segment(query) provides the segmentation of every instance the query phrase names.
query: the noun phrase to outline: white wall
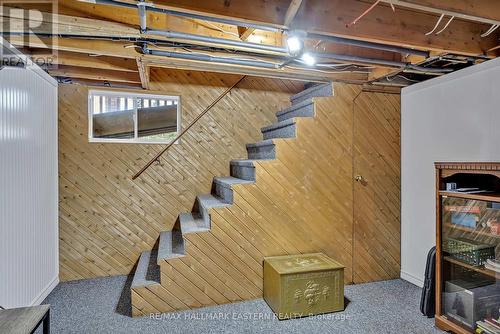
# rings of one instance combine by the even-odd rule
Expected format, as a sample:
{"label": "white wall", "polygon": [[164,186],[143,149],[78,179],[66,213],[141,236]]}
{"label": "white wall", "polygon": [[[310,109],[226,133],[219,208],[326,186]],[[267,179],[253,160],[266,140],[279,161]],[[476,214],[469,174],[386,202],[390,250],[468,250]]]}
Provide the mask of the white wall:
{"label": "white wall", "polygon": [[0,70],[0,305],[7,308],[39,304],[58,282],[58,168],[57,145],[57,82],[38,68],[31,66],[27,69],[7,67]]}
{"label": "white wall", "polygon": [[500,58],[441,77],[405,88],[402,92],[402,136],[401,140],[402,150],[402,214],[401,277],[421,286],[424,275],[427,252],[435,243],[435,178],[434,161],[500,161]]}

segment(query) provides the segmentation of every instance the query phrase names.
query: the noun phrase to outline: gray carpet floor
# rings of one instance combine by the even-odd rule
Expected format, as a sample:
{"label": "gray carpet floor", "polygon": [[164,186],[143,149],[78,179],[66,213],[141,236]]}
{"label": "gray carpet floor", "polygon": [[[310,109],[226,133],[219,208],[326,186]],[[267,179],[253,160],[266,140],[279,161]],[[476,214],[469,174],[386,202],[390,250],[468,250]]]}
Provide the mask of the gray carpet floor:
{"label": "gray carpet floor", "polygon": [[130,278],[123,276],[103,278],[60,283],[46,299],[44,303],[51,304],[51,333],[198,333],[373,333],[444,333],[434,328],[434,319],[428,319],[419,313],[420,288],[401,280],[395,280],[347,286],[344,294],[349,301],[345,311],[321,316],[280,321],[274,318],[271,310],[262,299],[161,315],[157,318],[144,317],[140,318],[132,318],[128,316],[130,307],[130,298],[128,289]]}

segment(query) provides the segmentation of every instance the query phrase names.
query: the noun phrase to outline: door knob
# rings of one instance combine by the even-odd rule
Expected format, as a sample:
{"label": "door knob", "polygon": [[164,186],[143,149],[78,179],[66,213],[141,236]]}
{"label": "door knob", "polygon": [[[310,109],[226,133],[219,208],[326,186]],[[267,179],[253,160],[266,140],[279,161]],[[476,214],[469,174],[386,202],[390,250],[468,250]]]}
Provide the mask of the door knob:
{"label": "door knob", "polygon": [[363,176],[359,175],[357,175],[354,177],[355,181],[360,182],[364,180]]}

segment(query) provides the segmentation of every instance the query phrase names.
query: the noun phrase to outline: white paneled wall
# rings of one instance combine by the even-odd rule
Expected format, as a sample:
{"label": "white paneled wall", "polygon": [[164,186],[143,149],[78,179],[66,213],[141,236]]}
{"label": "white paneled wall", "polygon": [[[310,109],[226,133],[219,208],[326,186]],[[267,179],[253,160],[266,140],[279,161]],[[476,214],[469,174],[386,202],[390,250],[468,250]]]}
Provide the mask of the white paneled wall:
{"label": "white paneled wall", "polygon": [[34,65],[26,69],[7,67],[0,70],[0,305],[7,308],[35,304],[39,304],[58,282],[58,168],[57,145],[57,82]]}
{"label": "white paneled wall", "polygon": [[435,175],[434,162],[439,161],[500,161],[500,57],[493,60],[440,77],[404,88],[401,95],[402,105],[401,143],[402,155],[402,200],[401,277],[418,285],[423,285],[427,252],[435,243],[436,206],[435,189]]}

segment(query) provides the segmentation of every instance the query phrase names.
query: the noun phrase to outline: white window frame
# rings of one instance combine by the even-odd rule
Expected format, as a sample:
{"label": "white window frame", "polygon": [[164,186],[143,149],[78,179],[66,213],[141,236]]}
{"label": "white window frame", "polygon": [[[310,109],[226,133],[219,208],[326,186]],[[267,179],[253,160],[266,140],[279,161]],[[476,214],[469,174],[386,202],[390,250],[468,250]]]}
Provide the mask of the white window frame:
{"label": "white window frame", "polygon": [[[92,89],[88,91],[88,139],[89,143],[100,143],[143,144],[170,144],[172,141],[156,141],[144,140],[138,137],[137,98],[141,98],[165,100],[177,100],[177,133],[181,133],[181,97],[172,95],[162,95],[151,93],[137,93],[129,91],[110,90],[100,89]],[[128,98],[132,98],[133,102],[134,114],[133,118],[134,122],[134,138],[127,138],[123,139],[117,138],[93,138],[93,111],[92,96],[97,94],[109,96],[116,96]],[[179,144],[179,140],[178,140],[173,144]]]}

